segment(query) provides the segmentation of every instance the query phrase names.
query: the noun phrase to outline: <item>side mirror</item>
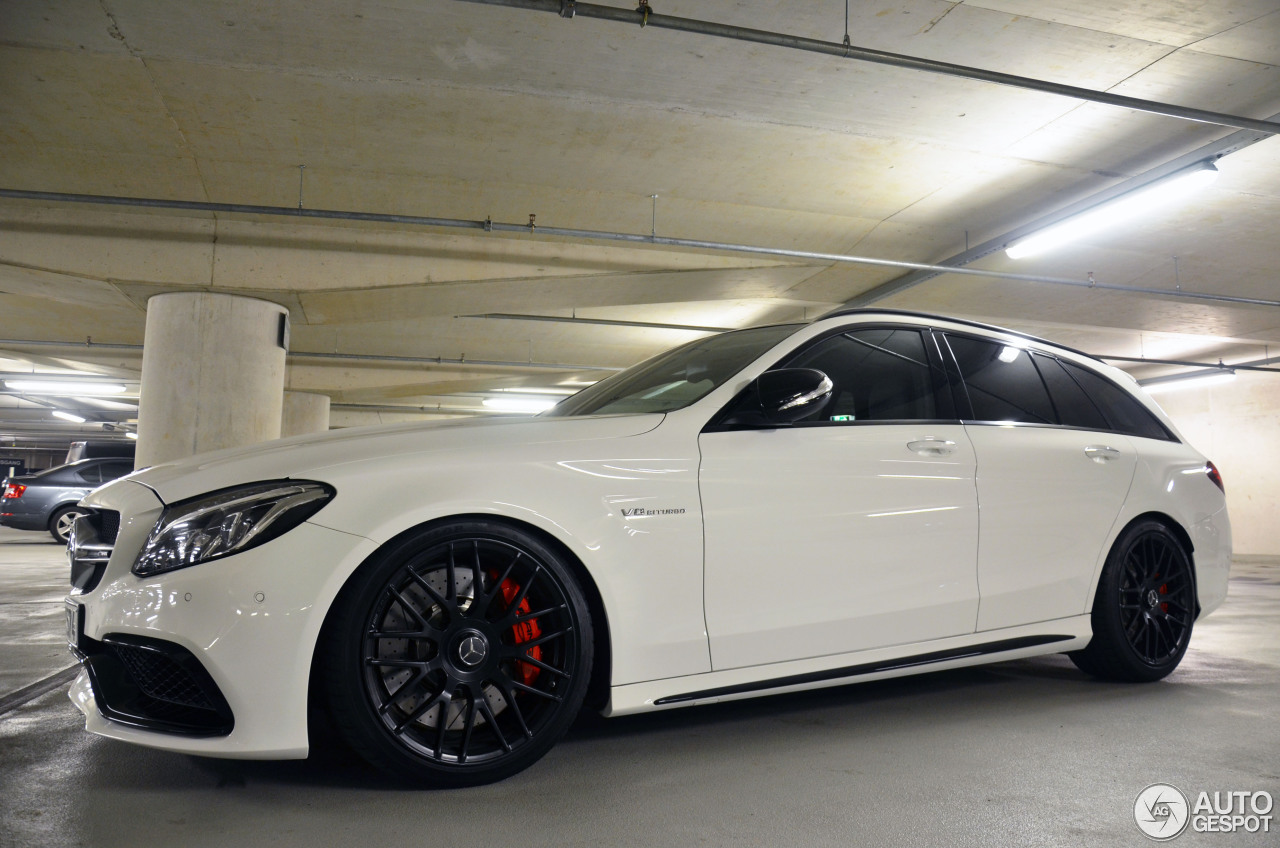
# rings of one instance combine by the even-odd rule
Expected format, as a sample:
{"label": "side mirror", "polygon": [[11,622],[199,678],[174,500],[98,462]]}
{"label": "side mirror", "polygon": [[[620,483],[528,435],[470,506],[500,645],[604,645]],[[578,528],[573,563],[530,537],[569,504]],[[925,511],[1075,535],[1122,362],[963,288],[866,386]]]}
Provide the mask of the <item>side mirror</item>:
{"label": "side mirror", "polygon": [[789,368],[765,372],[755,380],[755,392],[759,400],[760,410],[769,423],[789,424],[799,421],[813,412],[831,396],[833,385],[829,377],[820,370],[804,368]]}

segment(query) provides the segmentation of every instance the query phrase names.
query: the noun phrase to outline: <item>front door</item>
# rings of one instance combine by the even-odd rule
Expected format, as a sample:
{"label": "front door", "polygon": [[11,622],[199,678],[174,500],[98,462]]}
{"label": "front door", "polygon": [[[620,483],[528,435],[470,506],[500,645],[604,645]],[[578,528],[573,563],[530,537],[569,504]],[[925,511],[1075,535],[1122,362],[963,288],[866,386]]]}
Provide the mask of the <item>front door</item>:
{"label": "front door", "polygon": [[819,339],[778,366],[818,368],[834,381],[832,399],[811,420],[778,429],[711,428],[700,436],[700,482],[705,530],[705,603],[713,666],[717,670],[836,654],[973,633],[978,605],[976,569],[978,524],[974,453],[964,427],[955,419],[936,358],[925,352],[932,339],[914,328],[864,328]]}

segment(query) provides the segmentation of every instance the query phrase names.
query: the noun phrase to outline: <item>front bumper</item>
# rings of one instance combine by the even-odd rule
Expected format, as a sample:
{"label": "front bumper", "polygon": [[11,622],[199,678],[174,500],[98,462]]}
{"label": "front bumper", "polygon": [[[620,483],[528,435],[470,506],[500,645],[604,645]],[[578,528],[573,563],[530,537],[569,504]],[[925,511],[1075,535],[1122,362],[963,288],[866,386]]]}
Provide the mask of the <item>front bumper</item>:
{"label": "front bumper", "polygon": [[[307,756],[307,703],[311,660],[325,615],[345,580],[376,547],[368,539],[306,523],[261,546],[227,558],[143,579],[129,571],[163,505],[150,489],[128,480],[92,494],[87,505],[122,513],[119,536],[100,583],[88,593],[71,593],[68,604],[83,606],[82,647],[90,665],[74,683],[69,696],[85,715],[87,731],[156,748],[203,755],[248,758],[298,758]],[[213,720],[205,733],[192,732],[190,718],[167,726],[144,709],[143,721],[127,686],[110,684],[102,656],[112,660],[120,643],[130,649],[159,647],[168,660],[184,664],[228,721],[219,727]]]}

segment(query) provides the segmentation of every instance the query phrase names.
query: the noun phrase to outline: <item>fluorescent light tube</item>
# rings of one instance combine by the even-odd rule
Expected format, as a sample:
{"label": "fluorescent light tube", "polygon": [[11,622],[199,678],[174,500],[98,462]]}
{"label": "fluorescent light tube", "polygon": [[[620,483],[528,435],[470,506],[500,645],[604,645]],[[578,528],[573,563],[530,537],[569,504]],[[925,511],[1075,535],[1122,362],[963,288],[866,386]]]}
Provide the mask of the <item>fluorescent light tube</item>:
{"label": "fluorescent light tube", "polygon": [[1180,172],[1170,177],[1124,194],[1112,200],[1036,232],[1007,248],[1006,253],[1012,260],[1036,255],[1162,209],[1199,190],[1213,181],[1219,173],[1212,163],[1205,163],[1202,167]]}
{"label": "fluorescent light tube", "polygon": [[49,381],[5,380],[5,385],[10,389],[24,393],[62,396],[79,395],[106,395],[123,393],[127,388],[122,384]]}
{"label": "fluorescent light tube", "polygon": [[567,396],[576,394],[578,390],[574,388],[564,387],[520,387],[518,388],[500,388],[495,390],[505,393]]}
{"label": "fluorescent light tube", "polygon": [[512,412],[534,414],[548,410],[555,406],[558,401],[547,398],[525,397],[516,397],[501,397],[487,398],[482,401],[484,407],[495,411]]}
{"label": "fluorescent light tube", "polygon": [[1142,383],[1143,388],[1150,393],[1156,393],[1187,388],[1205,388],[1210,386],[1223,384],[1233,381],[1236,377],[1235,372],[1230,370],[1219,370],[1221,371],[1197,372],[1164,378],[1154,378],[1155,381]]}
{"label": "fluorescent light tube", "polygon": [[61,410],[53,410],[51,414],[55,417],[64,420],[75,423],[84,423],[87,419]]}

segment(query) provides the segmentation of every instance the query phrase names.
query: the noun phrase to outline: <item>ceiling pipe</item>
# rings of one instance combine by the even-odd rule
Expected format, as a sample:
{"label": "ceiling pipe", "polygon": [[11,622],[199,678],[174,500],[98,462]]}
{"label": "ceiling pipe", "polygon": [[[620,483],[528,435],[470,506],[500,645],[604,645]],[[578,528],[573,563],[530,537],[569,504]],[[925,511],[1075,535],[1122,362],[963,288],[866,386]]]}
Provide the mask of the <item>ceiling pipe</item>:
{"label": "ceiling pipe", "polygon": [[439,404],[433,405],[411,405],[344,403],[334,402],[330,404],[331,409],[381,413],[418,414],[485,415],[497,417],[510,416],[514,414],[477,406]]}
{"label": "ceiling pipe", "polygon": [[1280,133],[1280,123],[1113,94],[1026,77],[866,48],[785,34],[686,18],[656,14],[644,3],[637,9],[611,7],[565,0],[464,0],[472,3],[554,13],[566,18],[577,16],[679,31],[701,35],[769,45],[814,53],[1030,90],[1196,122],[1259,131],[1270,134]]}
{"label": "ceiling pipe", "polygon": [[[1184,290],[1155,289],[1047,276],[957,267],[860,256],[640,234],[533,225],[405,215],[271,206],[61,193],[0,188],[0,197],[50,202],[230,213],[297,218],[330,219],[444,228],[457,228],[490,232],[505,232],[558,237],[580,240],[595,240],[741,253],[827,262],[856,264],[1060,285],[1244,305],[1280,307],[1280,301],[1222,295]],[[434,362],[441,364],[459,364],[537,367],[585,370],[620,370],[582,366],[426,358],[410,359],[404,361]],[[341,354],[289,354],[314,357],[357,358]]]}
{"label": "ceiling pipe", "polygon": [[[537,369],[579,371],[606,371],[615,372],[625,370],[616,366],[588,365],[523,361],[489,360],[460,358],[403,356],[368,354],[289,351],[285,356],[297,359],[327,359],[445,365],[458,365],[484,367],[532,368]],[[71,348],[142,351],[142,344],[92,342],[91,340],[77,341],[26,340],[20,339],[0,339],[0,346],[21,347],[25,346]]]}
{"label": "ceiling pipe", "polygon": [[622,367],[612,366],[497,360],[485,360],[461,358],[396,356],[337,353],[305,352],[290,353],[286,356],[307,359],[329,359],[427,364],[539,369],[577,371],[601,371],[618,372],[626,369]]}
{"label": "ceiling pipe", "polygon": [[[1211,363],[1192,361],[1119,356],[1096,356],[1095,358],[1106,361],[1154,365],[1168,365],[1204,369],[1211,372],[1220,371],[1226,369],[1276,373],[1280,373],[1280,368],[1266,367],[1272,364],[1280,362],[1280,357],[1273,357],[1248,361],[1239,363]],[[1159,381],[1167,378],[1163,376],[1151,379]]]}
{"label": "ceiling pipe", "polygon": [[562,323],[609,326],[619,326],[637,328],[674,330],[709,333],[725,332],[736,328],[667,323],[585,318],[528,314],[494,313],[459,315],[456,318],[474,318],[483,319]]}

